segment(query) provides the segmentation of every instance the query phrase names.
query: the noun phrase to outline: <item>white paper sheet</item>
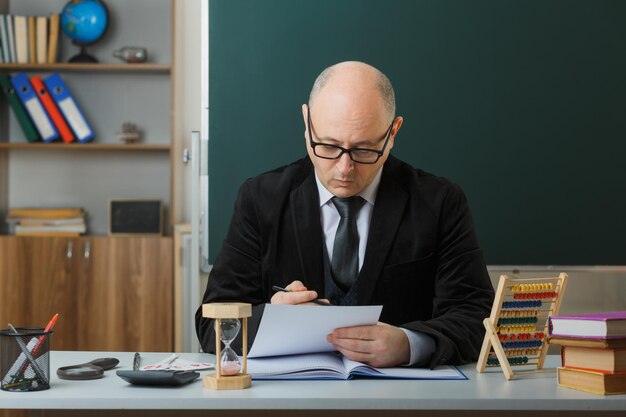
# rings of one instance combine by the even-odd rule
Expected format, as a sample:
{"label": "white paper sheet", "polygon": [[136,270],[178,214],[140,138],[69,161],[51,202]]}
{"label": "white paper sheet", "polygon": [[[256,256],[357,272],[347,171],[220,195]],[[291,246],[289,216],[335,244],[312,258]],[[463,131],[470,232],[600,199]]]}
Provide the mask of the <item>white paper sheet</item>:
{"label": "white paper sheet", "polygon": [[326,342],[326,336],[337,328],[376,324],[382,311],[382,306],[309,306],[266,304],[255,340],[248,356],[249,358],[331,351],[335,350],[332,344]]}

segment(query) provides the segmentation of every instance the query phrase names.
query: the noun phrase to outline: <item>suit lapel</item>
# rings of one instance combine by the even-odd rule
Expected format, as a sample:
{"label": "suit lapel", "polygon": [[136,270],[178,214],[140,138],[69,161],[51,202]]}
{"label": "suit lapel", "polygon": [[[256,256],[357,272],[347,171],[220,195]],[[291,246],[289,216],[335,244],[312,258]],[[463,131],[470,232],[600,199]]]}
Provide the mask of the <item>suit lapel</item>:
{"label": "suit lapel", "polygon": [[323,245],[320,218],[319,195],[312,167],[310,172],[300,186],[291,192],[290,197],[291,214],[299,260],[302,270],[302,277],[293,277],[302,281],[308,289],[317,291],[321,297],[324,293],[323,256]]}
{"label": "suit lapel", "polygon": [[358,278],[359,287],[357,304],[361,305],[369,304],[384,265],[387,255],[390,250],[399,227],[408,197],[406,192],[400,188],[393,177],[393,168],[390,163],[384,166],[372,216],[363,265]]}

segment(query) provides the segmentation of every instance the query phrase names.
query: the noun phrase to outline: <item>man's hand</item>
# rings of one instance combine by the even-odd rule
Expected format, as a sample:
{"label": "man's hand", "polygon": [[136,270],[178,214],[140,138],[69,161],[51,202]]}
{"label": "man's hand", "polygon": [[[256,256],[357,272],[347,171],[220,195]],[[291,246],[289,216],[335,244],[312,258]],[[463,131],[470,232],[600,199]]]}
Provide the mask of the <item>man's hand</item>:
{"label": "man's hand", "polygon": [[410,349],[407,335],[399,328],[380,322],[376,325],[348,327],[335,329],[332,333],[327,336],[327,341],[335,346],[337,350],[349,359],[367,364],[376,367],[390,367],[402,365],[408,363],[410,359]]}
{"label": "man's hand", "polygon": [[317,299],[318,295],[316,291],[310,291],[299,281],[294,281],[284,288],[290,292],[285,292],[281,291],[274,294],[270,300],[271,304],[307,304],[315,305],[310,301]]}

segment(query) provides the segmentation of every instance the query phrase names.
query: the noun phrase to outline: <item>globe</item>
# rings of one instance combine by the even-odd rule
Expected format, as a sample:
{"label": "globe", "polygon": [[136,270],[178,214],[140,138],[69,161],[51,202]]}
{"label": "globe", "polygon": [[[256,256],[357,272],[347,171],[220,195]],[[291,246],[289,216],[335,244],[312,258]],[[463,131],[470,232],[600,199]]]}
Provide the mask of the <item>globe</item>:
{"label": "globe", "polygon": [[101,39],[106,32],[109,22],[107,9],[104,3],[99,0],[70,0],[64,7],[61,13],[61,26],[63,33],[71,39],[73,43],[81,47],[80,53],[71,58],[69,62],[99,62],[96,58],[90,55],[86,51],[86,46],[93,44]]}

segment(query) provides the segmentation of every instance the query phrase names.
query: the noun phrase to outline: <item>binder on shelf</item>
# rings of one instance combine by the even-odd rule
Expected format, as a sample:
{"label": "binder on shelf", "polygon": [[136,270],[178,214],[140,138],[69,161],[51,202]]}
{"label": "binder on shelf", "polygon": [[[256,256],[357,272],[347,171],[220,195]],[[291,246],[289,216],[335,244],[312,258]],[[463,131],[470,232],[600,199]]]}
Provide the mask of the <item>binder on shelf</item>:
{"label": "binder on shelf", "polygon": [[31,85],[28,76],[24,73],[20,73],[11,77],[11,82],[26,111],[33,122],[41,138],[45,142],[49,142],[58,138],[59,134],[49,117]]}
{"label": "binder on shelf", "polygon": [[58,52],[58,38],[59,32],[60,14],[51,14],[49,20],[49,24],[48,51],[47,62],[50,64],[57,62]]}
{"label": "binder on shelf", "polygon": [[10,78],[7,74],[0,74],[0,87],[4,93],[8,100],[8,102],[12,109],[28,141],[33,142],[40,140],[40,137],[35,126],[29,117],[14,89],[11,83]]}
{"label": "binder on shelf", "polygon": [[[3,46],[1,34],[0,36],[0,64],[4,63],[4,54],[2,44]],[[2,30],[0,26],[0,31]],[[1,17],[0,15],[0,19],[1,21]]]}
{"label": "binder on shelf", "polygon": [[37,60],[36,62],[40,64],[45,64],[47,61],[47,17],[43,16],[36,16],[36,48],[37,52],[36,54]]}
{"label": "binder on shelf", "polygon": [[95,134],[77,105],[75,101],[64,82],[57,72],[44,79],[44,83],[51,97],[52,97],[71,128],[78,142],[86,142],[94,138]]}
{"label": "binder on shelf", "polygon": [[36,23],[35,16],[28,16],[28,26],[29,48],[29,63],[36,63]]}
{"label": "binder on shelf", "polygon": [[17,58],[16,62],[24,64],[29,62],[28,59],[28,40],[27,17],[25,16],[14,16],[14,23],[16,52]]}
{"label": "binder on shelf", "polygon": [[64,142],[69,143],[75,140],[74,135],[69,126],[63,117],[56,104],[48,92],[41,77],[37,76],[33,76],[30,80],[34,90],[40,100],[61,137]]}

